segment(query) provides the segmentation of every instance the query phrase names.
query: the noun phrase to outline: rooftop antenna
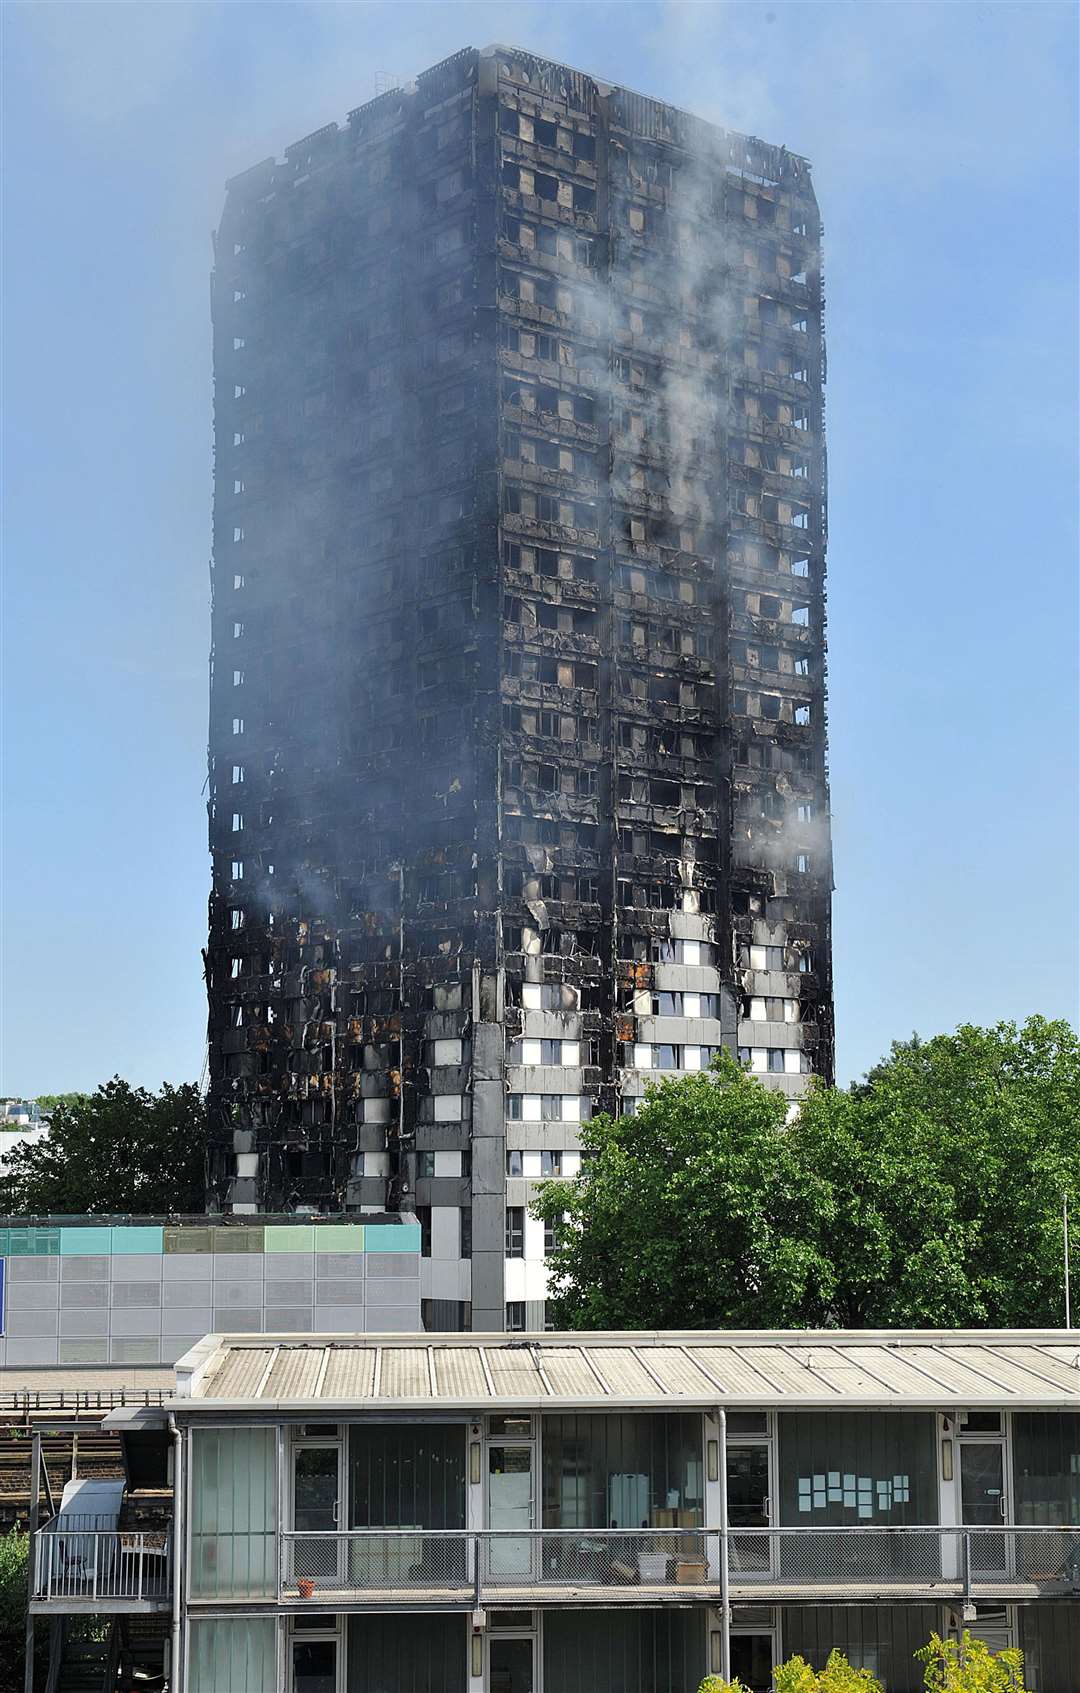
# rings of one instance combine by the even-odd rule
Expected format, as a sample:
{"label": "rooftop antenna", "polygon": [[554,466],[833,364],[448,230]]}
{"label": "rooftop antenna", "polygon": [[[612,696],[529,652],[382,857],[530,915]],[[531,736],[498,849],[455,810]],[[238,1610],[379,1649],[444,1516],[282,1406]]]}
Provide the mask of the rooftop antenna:
{"label": "rooftop antenna", "polygon": [[1069,1197],[1066,1189],[1063,1199],[1064,1272],[1065,1280],[1065,1326],[1067,1330],[1071,1329],[1070,1247],[1069,1216]]}

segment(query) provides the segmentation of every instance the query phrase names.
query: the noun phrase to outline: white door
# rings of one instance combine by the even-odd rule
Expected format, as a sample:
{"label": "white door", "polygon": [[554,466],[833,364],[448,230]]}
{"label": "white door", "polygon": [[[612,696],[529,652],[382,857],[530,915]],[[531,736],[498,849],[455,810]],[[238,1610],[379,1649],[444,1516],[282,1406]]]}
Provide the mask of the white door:
{"label": "white door", "polygon": [[488,1542],[488,1574],[493,1577],[531,1579],[534,1568],[533,1537],[527,1531],[532,1530],[534,1515],[534,1444],[506,1442],[487,1446],[487,1527],[492,1530],[521,1530],[520,1535],[505,1533],[493,1535]]}

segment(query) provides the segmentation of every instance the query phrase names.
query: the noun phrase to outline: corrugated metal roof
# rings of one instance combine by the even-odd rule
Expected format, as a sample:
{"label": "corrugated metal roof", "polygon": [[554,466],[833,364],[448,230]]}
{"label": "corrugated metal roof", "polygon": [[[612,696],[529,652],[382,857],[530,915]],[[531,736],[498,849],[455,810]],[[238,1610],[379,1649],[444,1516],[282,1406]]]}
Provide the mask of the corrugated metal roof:
{"label": "corrugated metal roof", "polygon": [[1080,1404],[1080,1339],[1062,1331],[890,1333],[647,1334],[499,1336],[209,1337],[177,1365],[178,1392],[190,1404],[348,1404],[376,1399],[381,1407],[434,1405],[471,1412],[495,1405],[635,1406],[726,1403],[759,1407],[851,1404],[900,1408],[906,1406],[1026,1405],[1033,1408]]}
{"label": "corrugated metal roof", "polygon": [[274,1350],[264,1345],[251,1347],[234,1346],[223,1349],[217,1369],[212,1368],[205,1387],[206,1395],[221,1399],[241,1399],[261,1397],[258,1390]]}

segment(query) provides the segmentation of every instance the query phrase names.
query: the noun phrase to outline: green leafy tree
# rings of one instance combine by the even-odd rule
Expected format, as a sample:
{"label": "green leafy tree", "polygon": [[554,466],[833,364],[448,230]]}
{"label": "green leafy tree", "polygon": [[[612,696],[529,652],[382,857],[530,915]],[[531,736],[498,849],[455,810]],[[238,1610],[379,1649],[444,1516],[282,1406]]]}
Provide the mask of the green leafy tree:
{"label": "green leafy tree", "polygon": [[37,1095],[34,1101],[43,1112],[49,1112],[61,1105],[70,1105],[92,1098],[90,1094],[76,1091],[76,1092]]}
{"label": "green leafy tree", "polygon": [[616,1118],[600,1114],[582,1127],[583,1146],[593,1155],[579,1178],[546,1183],[535,1203],[536,1214],[555,1226],[557,1246],[548,1260],[550,1309],[556,1328],[666,1328],[785,1326],[799,1321],[806,1302],[818,1299],[817,1286],[823,1267],[814,1240],[816,1211],[829,1200],[828,1189],[799,1160],[785,1126],[786,1100],[757,1083],[724,1054],[709,1073],[685,1076],[650,1089],[635,1115]]}
{"label": "green leafy tree", "polygon": [[[0,1538],[0,1693],[21,1693],[24,1685],[25,1637],[29,1535],[13,1529]],[[35,1670],[43,1685],[47,1664],[48,1647],[46,1632],[39,1628],[35,1642]]]}
{"label": "green leafy tree", "polygon": [[995,1653],[965,1630],[960,1641],[942,1639],[935,1632],[929,1645],[914,1655],[924,1663],[924,1686],[927,1693],[1031,1693],[1025,1683],[1023,1671],[1023,1652],[1012,1647]]}
{"label": "green leafy tree", "polygon": [[574,1180],[544,1184],[533,1211],[556,1229],[556,1250],[549,1259],[552,1317],[558,1327],[574,1328],[823,1326],[862,1327],[1050,1326],[1063,1321],[1062,1201],[1065,1193],[1080,1220],[1080,1043],[1068,1025],[1033,1017],[1021,1029],[1010,1023],[900,1044],[859,1084],[848,1090],[814,1088],[790,1125],[784,1100],[723,1057],[710,1074],[686,1075],[651,1089],[633,1117],[598,1116],[581,1130],[588,1161]]}
{"label": "green leafy tree", "polygon": [[894,1045],[891,1055],[848,1091],[821,1089],[809,1095],[793,1131],[802,1161],[817,1171],[830,1190],[831,1206],[816,1237],[831,1263],[831,1297],[807,1319],[844,1326],[1046,1326],[1064,1320],[1062,1197],[1080,1209],[1080,1042],[1067,1024],[1035,1017],[1021,1028],[1007,1022],[989,1030],[965,1025],[952,1034]]}
{"label": "green leafy tree", "polygon": [[58,1103],[53,1111],[48,1139],[18,1146],[6,1160],[0,1179],[0,1208],[9,1215],[132,1213],[168,1213],[202,1211],[204,1204],[205,1107],[197,1085],[165,1086],[155,1095],[115,1077],[93,1093]]}
{"label": "green leafy tree", "polygon": [[840,1651],[833,1649],[824,1668],[816,1673],[800,1656],[793,1657],[785,1664],[775,1667],[774,1693],[884,1693],[883,1684],[866,1668],[854,1668]]}
{"label": "green leafy tree", "polygon": [[[796,1656],[774,1669],[774,1693],[885,1693],[882,1685],[869,1670],[853,1668],[841,1652],[834,1649],[822,1671],[815,1671],[803,1658]],[[739,1680],[728,1682],[719,1676],[709,1675],[700,1685],[697,1693],[748,1693]]]}

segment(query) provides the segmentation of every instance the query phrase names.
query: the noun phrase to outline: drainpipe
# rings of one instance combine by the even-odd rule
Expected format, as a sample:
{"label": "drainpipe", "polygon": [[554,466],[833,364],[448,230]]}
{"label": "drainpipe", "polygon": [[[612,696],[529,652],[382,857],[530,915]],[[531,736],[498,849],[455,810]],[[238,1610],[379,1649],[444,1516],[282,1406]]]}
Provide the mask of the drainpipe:
{"label": "drainpipe", "polygon": [[717,1410],[720,1456],[720,1590],[721,1612],[721,1676],[725,1682],[730,1681],[731,1672],[730,1628],[731,1612],[729,1596],[729,1543],[727,1477],[727,1436],[726,1411],[723,1405],[718,1405]]}
{"label": "drainpipe", "polygon": [[32,1433],[32,1467],[28,1526],[27,1603],[25,1625],[24,1693],[33,1693],[34,1671],[35,1618],[30,1609],[35,1595],[36,1560],[42,1555],[39,1540],[40,1522],[39,1513],[41,1458],[41,1431],[36,1426]]}
{"label": "drainpipe", "polygon": [[181,1584],[183,1513],[182,1437],[174,1415],[171,1411],[168,1417],[168,1426],[173,1445],[173,1474],[174,1496],[172,1558],[172,1611],[171,1616],[169,1684],[170,1693],[178,1693],[180,1686],[181,1599]]}

